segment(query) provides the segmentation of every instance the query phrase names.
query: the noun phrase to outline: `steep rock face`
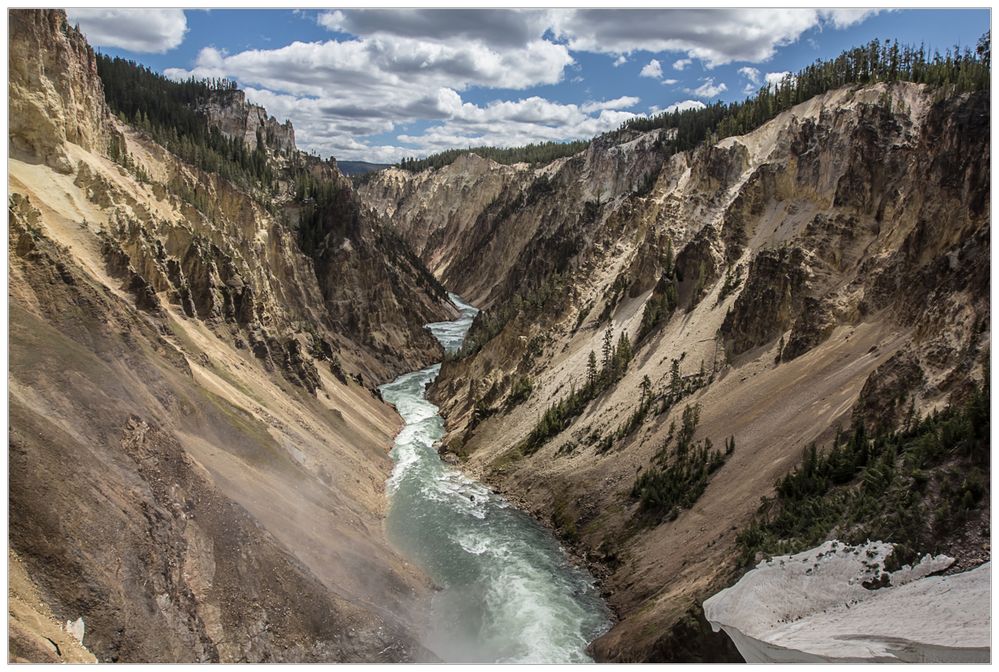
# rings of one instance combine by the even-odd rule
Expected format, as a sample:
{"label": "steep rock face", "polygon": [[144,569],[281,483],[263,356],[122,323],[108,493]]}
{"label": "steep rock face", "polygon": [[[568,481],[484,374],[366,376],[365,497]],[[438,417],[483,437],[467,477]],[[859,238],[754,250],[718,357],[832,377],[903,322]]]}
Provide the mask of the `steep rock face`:
{"label": "steep rock face", "polygon": [[[470,284],[486,309],[471,330],[466,357],[446,362],[430,396],[441,406],[450,430],[443,447],[463,458],[466,469],[508,493],[558,529],[597,567],[621,621],[593,645],[598,659],[622,661],[716,656],[726,638],[714,639],[700,610],[700,600],[730,583],[735,569],[735,535],[778,479],[797,464],[805,445],[830,440],[837,426],[878,413],[901,420],[910,408],[922,415],[966,394],[981,376],[989,349],[989,299],[979,288],[988,285],[988,114],[986,93],[939,96],[920,85],[903,83],[839,89],[802,103],[748,134],[663,159],[655,150],[657,137],[617,138],[618,146],[648,147],[617,163],[606,145],[533,171],[537,176],[518,197],[500,195],[502,207],[485,211],[465,240],[495,241],[472,248],[491,272],[498,269],[487,259],[499,249],[518,251],[508,270]],[[657,524],[645,526],[633,490],[637,474],[651,468],[686,406],[701,407],[694,440],[710,439],[716,447],[733,435],[737,446],[692,506]],[[626,371],[530,454],[517,448],[553,404],[586,385],[589,352],[600,362],[607,330],[615,344],[623,331],[636,349]],[[636,417],[646,376],[655,403]],[[625,180],[586,170],[587,165],[612,166]],[[673,388],[682,395],[679,403],[666,404]],[[655,303],[658,319],[642,320]],[[497,248],[501,235],[518,243]]]}
{"label": "steep rock face", "polygon": [[[663,163],[657,133],[639,135],[624,144],[596,141],[582,153],[535,169],[525,165],[505,166],[470,154],[443,168],[412,174],[397,170],[384,170],[361,187],[360,194],[366,204],[391,217],[392,222],[446,287],[483,307],[535,288],[553,270],[565,272],[567,260],[620,199],[646,184]],[[539,255],[536,249],[554,245],[557,250]],[[550,269],[548,263],[554,255],[560,260]],[[536,262],[545,265],[541,268],[531,267]]]}
{"label": "steep rock face", "polygon": [[[18,483],[11,491],[10,544],[40,602],[15,613],[10,640],[27,659],[75,660],[87,651],[43,652],[36,644],[52,639],[46,619],[82,624],[71,628],[99,661],[397,661],[424,656],[416,640],[427,583],[395,553],[383,535],[384,483],[391,466],[386,452],[399,419],[372,391],[376,384],[441,358],[421,324],[450,316],[425,268],[377,219],[361,213],[349,229],[338,227],[336,212],[319,218],[308,247],[296,227],[300,205],[286,191],[266,204],[242,187],[190,166],[107,113],[91,52],[60,11],[12,11],[11,48],[21,70],[42,78],[12,82],[9,230],[11,473]],[[346,183],[333,166],[293,153],[275,160],[275,170],[302,161],[322,179]],[[369,324],[348,319],[368,305],[377,306],[381,334],[367,334]],[[24,129],[42,123],[65,130],[32,145]],[[69,131],[65,115],[89,95],[95,103]],[[103,139],[115,136],[129,161],[112,162]],[[361,212],[349,187],[346,200],[329,207]]]}
{"label": "steep rock face", "polygon": [[68,141],[90,150],[104,149],[108,140],[108,112],[97,75],[94,52],[80,33],[68,25],[63,14],[10,10],[8,14],[10,33],[8,48],[10,68],[8,88],[10,104],[9,117],[10,121],[9,134],[12,150],[36,157],[62,173],[72,172],[73,167],[62,149],[63,143]]}
{"label": "steep rock face", "polygon": [[471,290],[458,277],[470,250],[479,247],[473,237],[484,235],[478,223],[486,211],[496,208],[508,191],[518,191],[532,172],[524,166],[504,166],[470,153],[458,158],[455,162],[437,171],[425,171],[415,174],[392,168],[380,172],[360,188],[359,193],[365,204],[391,218],[393,226],[429,268],[448,286],[461,293]]}
{"label": "steep rock face", "polygon": [[[802,311],[802,295],[807,281],[803,251],[799,248],[783,248],[778,250],[761,250],[750,264],[746,283],[722,325],[721,332],[726,338],[726,350],[733,356],[739,355],[754,347],[767,344],[790,327],[796,315]],[[807,316],[803,316],[803,321],[810,321]]]}
{"label": "steep rock face", "polygon": [[[413,647],[404,622],[386,615],[393,608],[408,608],[399,560],[368,561],[365,569],[342,556],[338,575],[321,569],[338,538],[349,545],[371,544],[375,553],[390,554],[383,542],[362,540],[338,526],[320,523],[332,543],[321,552],[307,550],[311,534],[299,528],[291,512],[341,510],[342,486],[332,481],[330,458],[296,438],[295,415],[279,411],[270,422],[288,424],[272,436],[265,420],[269,414],[239,401],[218,377],[214,386],[196,382],[206,375],[229,376],[231,353],[206,346],[200,357],[128,306],[129,302],[100,284],[44,234],[27,226],[19,213],[12,213],[11,384],[10,468],[13,479],[10,542],[41,591],[42,601],[62,623],[82,618],[87,628],[82,642],[100,661],[340,660],[373,659],[384,647],[396,647],[390,657],[406,657]],[[329,439],[354,434],[316,407],[300,402],[294,405]],[[380,615],[352,600],[368,581],[381,580],[386,614]],[[358,487],[356,517],[376,529],[371,496]],[[256,403],[273,404],[282,394],[257,378]],[[375,461],[358,467],[372,486],[382,479]],[[369,428],[388,440],[392,426],[387,411],[381,429]],[[284,451],[296,442],[303,464]],[[276,489],[266,503],[257,501],[270,488]]]}
{"label": "steep rock face", "polygon": [[217,127],[227,137],[242,139],[251,151],[261,145],[279,154],[287,155],[296,151],[294,129],[289,120],[281,124],[274,116],[269,116],[264,108],[246,101],[245,92],[238,90],[214,92],[213,99],[200,110],[208,117],[210,124]]}
{"label": "steep rock face", "polygon": [[377,216],[365,211],[347,179],[337,172],[328,178],[336,184],[338,198],[318,214],[317,224],[323,236],[314,247],[308,248],[327,310],[338,332],[352,334],[355,341],[378,353],[380,359],[393,364],[392,373],[397,374],[424,366],[423,353],[443,353],[438,343],[423,325],[452,315],[445,290],[427,270],[397,233],[383,223]]}

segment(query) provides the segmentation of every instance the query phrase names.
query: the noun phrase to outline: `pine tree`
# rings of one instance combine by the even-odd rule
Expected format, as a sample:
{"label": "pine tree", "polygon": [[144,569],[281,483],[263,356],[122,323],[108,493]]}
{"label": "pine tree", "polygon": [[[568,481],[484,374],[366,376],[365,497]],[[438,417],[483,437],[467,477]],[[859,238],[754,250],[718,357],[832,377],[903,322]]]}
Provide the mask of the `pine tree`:
{"label": "pine tree", "polygon": [[597,378],[597,363],[595,354],[593,350],[590,350],[587,363],[587,390],[591,393],[594,391]]}
{"label": "pine tree", "polygon": [[613,333],[611,327],[608,327],[604,333],[602,345],[602,373],[605,377],[610,373],[611,357],[613,350]]}
{"label": "pine tree", "polygon": [[617,345],[614,352],[615,369],[618,374],[623,373],[632,357],[631,343],[626,333],[622,331],[619,337]]}
{"label": "pine tree", "polygon": [[670,403],[675,404],[680,398],[682,391],[682,379],[680,375],[679,359],[673,359],[671,367],[670,392]]}
{"label": "pine tree", "polygon": [[651,390],[652,384],[648,375],[644,375],[640,385],[640,407],[644,413],[644,411],[651,400]]}

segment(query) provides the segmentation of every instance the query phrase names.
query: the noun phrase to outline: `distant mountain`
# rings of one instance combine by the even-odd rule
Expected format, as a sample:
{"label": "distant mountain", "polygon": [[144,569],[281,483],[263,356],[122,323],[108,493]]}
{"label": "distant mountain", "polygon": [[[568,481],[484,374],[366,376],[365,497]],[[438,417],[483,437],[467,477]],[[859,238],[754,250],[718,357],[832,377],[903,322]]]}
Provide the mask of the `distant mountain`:
{"label": "distant mountain", "polygon": [[384,169],[389,167],[393,164],[374,163],[363,161],[342,161],[338,160],[337,165],[343,175],[350,176],[356,176]]}

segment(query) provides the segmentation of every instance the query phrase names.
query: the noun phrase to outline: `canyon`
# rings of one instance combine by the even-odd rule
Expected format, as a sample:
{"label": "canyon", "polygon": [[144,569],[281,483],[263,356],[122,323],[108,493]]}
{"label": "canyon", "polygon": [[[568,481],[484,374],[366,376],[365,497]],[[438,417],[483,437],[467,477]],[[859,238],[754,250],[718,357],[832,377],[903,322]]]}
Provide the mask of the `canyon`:
{"label": "canyon", "polygon": [[[935,417],[987,390],[990,347],[990,182],[989,91],[951,91],[911,81],[877,82],[836,87],[782,111],[746,134],[710,138],[693,149],[672,151],[677,129],[622,129],[595,138],[578,154],[536,164],[502,164],[467,152],[446,166],[415,171],[390,166],[352,181],[336,165],[296,149],[294,130],[232,88],[200,92],[197,122],[246,148],[255,163],[223,157],[216,171],[167,146],[158,128],[111,110],[100,69],[130,67],[101,60],[60,10],[11,10],[8,179],[10,660],[42,662],[422,662],[475,657],[426,628],[436,602],[456,599],[418,551],[394,500],[402,441],[430,407],[444,418],[420,446],[440,453],[427,478],[533,539],[579,603],[555,600],[574,621],[559,656],[610,662],[736,661],[763,640],[741,620],[719,624],[704,604],[773,565],[761,551],[742,558],[745,535],[787,475],[800,472],[813,443],[827,455],[847,427],[876,434]],[[933,571],[974,574],[975,596],[990,558],[987,481],[959,520],[935,538],[934,554],[954,560]],[[714,460],[694,487],[669,500],[652,489],[687,452]],[[932,484],[921,496],[939,506],[947,472],[962,472],[969,458],[956,456],[915,475]]]}
{"label": "canyon", "polygon": [[[592,564],[621,620],[592,646],[598,660],[709,660],[736,655],[726,637],[711,632],[699,603],[740,576],[736,538],[781,476],[797,466],[807,445],[832,441],[839,428],[901,421],[908,409],[923,416],[969,394],[985,374],[989,348],[989,149],[987,94],[966,94],[940,99],[924,85],[900,82],[838,88],[784,111],[752,132],[663,157],[664,131],[609,133],[577,155],[542,166],[499,165],[469,154],[440,169],[415,173],[388,168],[360,187],[361,198],[394,221],[414,250],[448,287],[485,309],[481,325],[473,325],[464,356],[446,361],[430,394],[449,424],[442,448],[469,473],[489,483],[544,520]],[[636,495],[636,474],[654,468],[687,407],[697,405],[699,419],[693,439],[736,445],[693,505],[649,526]],[[606,362],[606,334],[615,345],[623,332],[634,350],[625,373],[539,446],[531,440],[554,405],[588,386],[590,352]],[[966,567],[988,559],[988,513],[976,515],[946,543],[965,549]],[[668,399],[675,369],[685,393],[681,404],[635,415],[645,398]]]}

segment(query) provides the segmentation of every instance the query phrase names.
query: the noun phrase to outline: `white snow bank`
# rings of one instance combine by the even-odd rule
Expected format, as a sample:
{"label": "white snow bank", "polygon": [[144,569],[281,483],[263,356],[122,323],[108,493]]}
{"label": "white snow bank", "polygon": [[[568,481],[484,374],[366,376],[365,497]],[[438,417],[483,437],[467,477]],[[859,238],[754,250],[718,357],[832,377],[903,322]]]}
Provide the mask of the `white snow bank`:
{"label": "white snow bank", "polygon": [[[885,572],[884,561],[894,546],[874,541],[854,548],[833,540],[811,550],[762,562],[733,586],[704,601],[704,613],[714,630],[725,629],[747,662],[990,662],[990,562],[961,574],[932,577],[927,575],[950,567],[954,560],[945,556],[927,556],[914,567],[905,566],[895,572]],[[883,573],[891,580],[889,586],[871,590],[862,584],[884,578]]]}

